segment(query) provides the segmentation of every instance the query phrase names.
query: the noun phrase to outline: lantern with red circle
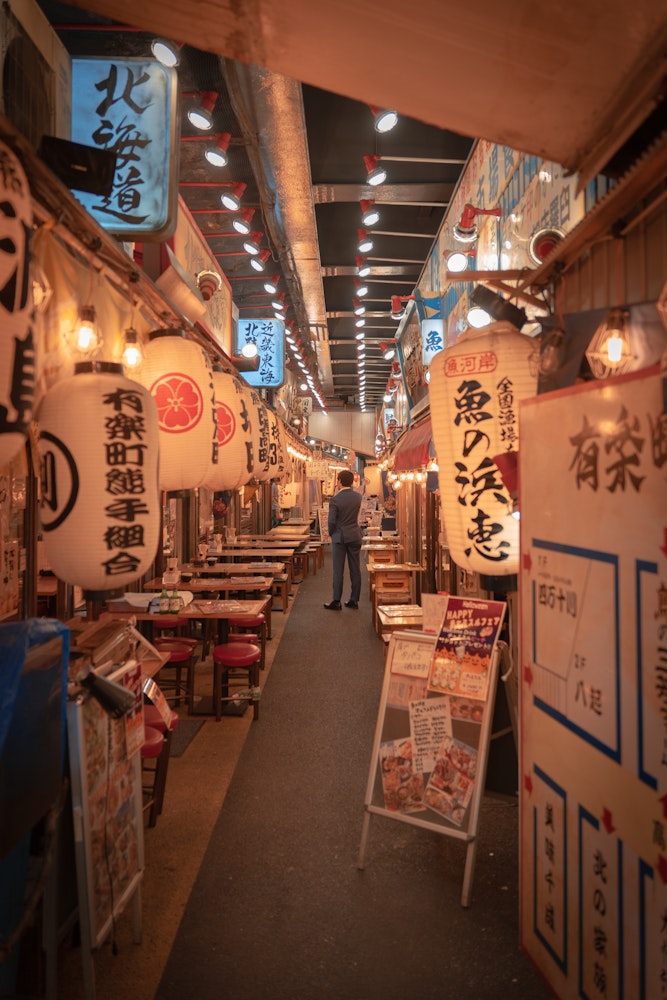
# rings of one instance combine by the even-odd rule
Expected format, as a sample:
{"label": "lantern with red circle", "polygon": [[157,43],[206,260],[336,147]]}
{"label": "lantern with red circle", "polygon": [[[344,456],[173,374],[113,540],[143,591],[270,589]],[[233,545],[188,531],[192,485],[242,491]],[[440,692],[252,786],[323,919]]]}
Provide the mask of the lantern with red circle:
{"label": "lantern with red circle", "polygon": [[231,490],[236,489],[247,483],[253,473],[248,471],[248,447],[251,442],[249,408],[240,380],[234,376],[214,368],[213,375],[218,434],[218,444],[217,463],[211,463],[204,485],[214,491]]}
{"label": "lantern with red circle", "polygon": [[35,365],[35,353],[31,321],[32,305],[32,286],[30,278],[28,246],[32,223],[32,209],[29,185],[20,162],[11,149],[0,141],[0,156],[2,163],[0,174],[0,468],[10,462],[25,443],[32,414],[36,376]]}
{"label": "lantern with red circle", "polygon": [[211,366],[206,354],[200,346],[186,338],[184,331],[177,329],[152,331],[144,355],[144,360],[137,378],[150,392],[157,407],[160,436],[160,488],[166,491],[181,491],[196,488],[204,483],[217,453],[218,443],[216,414]]}
{"label": "lantern with red circle", "polygon": [[509,323],[499,322],[460,336],[455,345],[440,352],[431,360],[430,405],[433,435],[439,469],[439,481],[446,536],[452,559],[463,568],[489,576],[507,576],[518,572],[519,548],[519,522],[514,515],[514,500],[502,477],[496,456],[519,451],[519,401],[536,394],[537,371],[534,343]]}
{"label": "lantern with red circle", "polygon": [[55,384],[44,397],[39,408],[39,449],[42,466],[41,527],[47,560],[56,575],[65,582],[82,587],[88,600],[120,593],[148,570],[156,555],[160,533],[161,514],[158,475],[159,446],[157,409],[147,389],[122,375],[122,365],[103,362],[81,362],[75,365],[75,375]]}

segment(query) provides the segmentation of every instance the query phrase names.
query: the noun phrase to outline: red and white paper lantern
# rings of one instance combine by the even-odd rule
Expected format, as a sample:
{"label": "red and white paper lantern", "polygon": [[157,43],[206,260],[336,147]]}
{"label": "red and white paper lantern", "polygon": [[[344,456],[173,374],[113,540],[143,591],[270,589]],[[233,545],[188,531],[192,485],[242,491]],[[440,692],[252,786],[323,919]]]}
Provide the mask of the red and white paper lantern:
{"label": "red and white paper lantern", "polygon": [[491,576],[506,576],[517,573],[519,561],[519,522],[512,516],[513,502],[496,463],[495,456],[519,449],[519,401],[536,394],[537,380],[534,343],[509,323],[500,322],[462,335],[453,346],[437,354],[431,361],[429,394],[433,436],[439,469],[439,481],[446,534],[452,558],[461,568]]}
{"label": "red and white paper lantern", "polygon": [[0,468],[10,462],[24,445],[32,415],[36,374],[32,322],[32,284],[30,279],[28,246],[32,223],[32,211],[29,185],[20,161],[8,146],[0,140],[0,158],[2,165],[0,172]]}
{"label": "red and white paper lantern", "polygon": [[185,338],[184,331],[167,329],[154,331],[144,352],[144,361],[136,377],[150,392],[156,404],[159,424],[160,456],[160,488],[165,491],[179,491],[192,489],[204,484],[217,453],[218,441],[216,414],[211,365],[206,354],[200,346]]}
{"label": "red and white paper lantern", "polygon": [[243,392],[249,417],[251,442],[249,449],[249,464],[252,470],[250,474],[251,478],[258,482],[265,482],[271,480],[270,449],[270,429],[268,411],[258,393],[249,386],[243,386]]}
{"label": "red and white paper lantern", "polygon": [[69,584],[81,586],[89,599],[122,591],[146,572],[155,558],[160,534],[161,511],[158,478],[158,421],[155,405],[147,389],[122,375],[122,365],[100,362],[81,362],[75,366],[75,375],[54,385],[43,398],[39,410],[39,449],[42,466],[41,526],[47,561],[57,576]]}
{"label": "red and white paper lantern", "polygon": [[204,485],[213,491],[232,490],[237,489],[246,484],[252,476],[252,466],[249,470],[249,454],[251,442],[249,403],[245,396],[241,382],[233,375],[220,371],[213,371],[213,379],[217,417],[218,439],[217,463],[211,465]]}

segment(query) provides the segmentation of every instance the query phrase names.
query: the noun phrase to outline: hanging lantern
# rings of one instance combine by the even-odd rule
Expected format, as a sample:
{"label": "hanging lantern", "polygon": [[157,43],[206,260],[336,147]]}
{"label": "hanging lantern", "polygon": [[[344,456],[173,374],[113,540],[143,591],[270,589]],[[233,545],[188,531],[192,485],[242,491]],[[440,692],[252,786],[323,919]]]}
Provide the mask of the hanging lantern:
{"label": "hanging lantern", "polygon": [[35,381],[35,355],[32,325],[32,285],[29,274],[28,242],[32,226],[31,197],[27,179],[19,160],[8,146],[0,140],[0,156],[2,160],[0,175],[0,468],[9,463],[24,445],[32,415]]}
{"label": "hanging lantern", "polygon": [[269,425],[268,412],[259,394],[249,386],[244,385],[242,389],[248,415],[250,434],[250,444],[248,448],[248,469],[249,477],[259,482],[269,481],[271,477],[271,469],[269,457],[270,447]]}
{"label": "hanging lantern", "polygon": [[39,449],[42,465],[41,523],[46,557],[56,576],[69,584],[82,586],[87,599],[105,598],[123,591],[146,572],[155,558],[160,534],[160,498],[158,482],[158,417],[148,390],[122,375],[122,365],[105,362],[78,362],[73,376],[57,383],[45,394],[39,409]]}
{"label": "hanging lantern", "polygon": [[279,434],[281,461],[281,470],[278,474],[284,479],[290,479],[293,475],[293,461],[288,446],[289,440],[286,426],[283,420],[277,417],[277,421]]}
{"label": "hanging lantern", "polygon": [[519,523],[513,516],[513,499],[503,481],[494,456],[519,449],[519,401],[536,394],[537,366],[533,357],[535,350],[533,343],[510,323],[500,322],[461,335],[455,344],[436,355],[431,362],[430,403],[433,436],[439,469],[439,479],[446,533],[452,558],[460,567],[486,575],[505,576],[518,572],[519,548]]}
{"label": "hanging lantern", "polygon": [[141,369],[136,377],[150,392],[157,407],[160,435],[160,488],[165,491],[179,491],[193,489],[203,484],[217,455],[218,436],[211,366],[205,352],[194,342],[186,339],[184,331],[177,329],[154,330],[150,335]]}
{"label": "hanging lantern", "polygon": [[218,444],[217,463],[211,463],[204,485],[213,491],[232,490],[237,489],[246,484],[251,477],[252,471],[248,472],[248,451],[251,444],[250,427],[250,416],[248,410],[248,402],[245,398],[242,383],[233,375],[214,369],[213,376],[218,432]]}

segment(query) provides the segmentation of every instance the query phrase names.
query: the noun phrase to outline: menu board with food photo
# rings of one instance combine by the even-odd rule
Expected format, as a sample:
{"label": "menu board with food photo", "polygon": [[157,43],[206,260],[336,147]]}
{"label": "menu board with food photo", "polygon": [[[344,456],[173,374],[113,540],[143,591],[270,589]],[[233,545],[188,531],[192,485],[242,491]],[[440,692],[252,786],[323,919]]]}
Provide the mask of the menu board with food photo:
{"label": "menu board with food photo", "polygon": [[488,692],[490,663],[496,641],[500,631],[506,607],[503,602],[456,597],[449,597],[442,625],[437,640],[429,682],[429,690],[439,694],[462,697],[468,699],[486,700]]}
{"label": "menu board with food photo", "polygon": [[[75,814],[77,881],[84,947],[95,948],[105,941],[114,920],[138,889],[143,873],[143,823],[140,755],[135,751],[139,735],[132,722],[133,711],[128,713],[128,720],[110,716],[93,696],[82,696],[68,703],[68,736],[71,763],[73,808]],[[137,663],[133,660],[128,663],[128,686],[132,691]],[[113,672],[114,681],[123,684],[122,668]]]}
{"label": "menu board with food photo", "polygon": [[377,813],[467,841],[467,847],[462,904],[468,906],[481,801],[484,787],[498,671],[497,639],[504,618],[505,603],[449,596],[440,633],[394,632],[387,651],[384,679],[365,801],[365,814],[358,867],[363,868],[370,816]]}

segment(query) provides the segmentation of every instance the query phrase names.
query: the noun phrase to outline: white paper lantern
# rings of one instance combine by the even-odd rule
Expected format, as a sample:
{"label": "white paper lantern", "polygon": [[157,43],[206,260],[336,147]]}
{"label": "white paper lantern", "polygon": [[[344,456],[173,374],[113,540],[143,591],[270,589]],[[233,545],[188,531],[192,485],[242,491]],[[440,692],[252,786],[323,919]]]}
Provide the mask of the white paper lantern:
{"label": "white paper lantern", "polygon": [[510,324],[496,323],[478,330],[466,332],[455,345],[437,354],[430,363],[431,379],[429,389],[432,428],[439,469],[439,481],[446,534],[452,558],[461,568],[491,576],[505,576],[517,573],[519,561],[519,523],[512,515],[512,498],[501,477],[493,456],[519,449],[519,401],[535,394],[537,383],[534,343]]}
{"label": "white paper lantern", "polygon": [[54,385],[43,398],[39,411],[39,449],[42,465],[41,525],[47,561],[60,580],[83,587],[88,599],[121,591],[144,574],[155,558],[160,534],[161,511],[158,478],[159,445],[157,411],[148,390],[122,375],[122,365],[100,362],[81,362],[75,366],[75,375]]}
{"label": "white paper lantern", "polygon": [[283,437],[281,433],[281,422],[273,410],[267,409],[269,425],[269,454],[270,478],[281,480],[286,476],[287,465],[286,458],[286,451],[283,447]]}
{"label": "white paper lantern", "polygon": [[258,482],[265,482],[271,480],[270,449],[270,429],[268,411],[258,393],[249,386],[244,386],[243,391],[249,416],[251,441],[249,449],[249,457],[252,468],[251,477]]}
{"label": "white paper lantern", "polygon": [[252,465],[249,469],[249,447],[251,443],[250,424],[250,416],[248,412],[248,402],[244,395],[242,383],[234,376],[221,371],[213,371],[213,379],[216,407],[218,435],[217,463],[211,465],[204,485],[214,491],[231,490],[239,488],[248,482],[252,475]]}
{"label": "white paper lantern", "polygon": [[0,140],[0,156],[2,163],[0,174],[0,468],[10,462],[24,445],[33,410],[35,378],[35,354],[31,321],[32,307],[32,284],[30,280],[28,246],[32,223],[31,197],[28,182],[20,162],[8,146]]}
{"label": "white paper lantern", "polygon": [[186,339],[183,330],[154,330],[144,351],[144,361],[136,377],[150,392],[156,404],[158,414],[160,447],[160,488],[166,491],[190,490],[204,484],[218,447],[217,423],[211,367],[207,355],[199,345]]}

